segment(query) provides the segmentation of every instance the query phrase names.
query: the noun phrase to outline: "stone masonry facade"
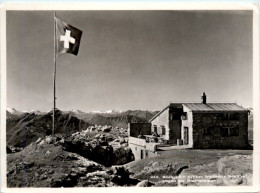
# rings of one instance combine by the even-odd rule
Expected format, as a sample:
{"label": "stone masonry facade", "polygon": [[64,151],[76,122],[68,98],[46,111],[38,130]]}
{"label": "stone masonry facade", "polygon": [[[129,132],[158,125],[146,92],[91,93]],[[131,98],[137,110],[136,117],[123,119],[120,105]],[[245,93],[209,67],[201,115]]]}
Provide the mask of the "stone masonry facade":
{"label": "stone masonry facade", "polygon": [[193,113],[193,148],[230,148],[234,149],[235,148],[239,148],[239,149],[248,147],[248,113],[222,112],[217,113]]}

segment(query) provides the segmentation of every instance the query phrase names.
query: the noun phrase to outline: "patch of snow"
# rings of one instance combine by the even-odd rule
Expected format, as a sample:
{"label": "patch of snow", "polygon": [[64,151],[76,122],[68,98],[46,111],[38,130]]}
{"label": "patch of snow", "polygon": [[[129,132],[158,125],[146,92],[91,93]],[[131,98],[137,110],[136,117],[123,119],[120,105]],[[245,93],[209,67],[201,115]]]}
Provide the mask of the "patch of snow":
{"label": "patch of snow", "polygon": [[108,110],[104,111],[92,111],[88,113],[99,114],[112,114],[121,113],[125,111],[119,110]]}
{"label": "patch of snow", "polygon": [[7,111],[12,114],[20,114],[24,112],[19,111],[14,108],[7,108]]}
{"label": "patch of snow", "polygon": [[74,110],[72,110],[72,112],[77,113],[85,113],[83,111],[76,109]]}

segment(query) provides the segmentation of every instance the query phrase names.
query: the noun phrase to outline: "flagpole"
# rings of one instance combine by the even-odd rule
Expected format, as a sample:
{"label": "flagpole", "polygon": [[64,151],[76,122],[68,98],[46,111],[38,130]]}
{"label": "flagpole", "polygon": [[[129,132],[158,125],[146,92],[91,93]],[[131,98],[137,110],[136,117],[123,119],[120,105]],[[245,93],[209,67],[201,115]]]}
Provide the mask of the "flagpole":
{"label": "flagpole", "polygon": [[53,106],[54,104],[53,109],[53,118],[52,131],[52,135],[54,135],[55,129],[55,117],[56,101],[56,11],[54,11],[54,64],[53,79],[53,90],[54,88],[53,92],[54,90],[53,97],[54,97],[53,100],[54,103]]}

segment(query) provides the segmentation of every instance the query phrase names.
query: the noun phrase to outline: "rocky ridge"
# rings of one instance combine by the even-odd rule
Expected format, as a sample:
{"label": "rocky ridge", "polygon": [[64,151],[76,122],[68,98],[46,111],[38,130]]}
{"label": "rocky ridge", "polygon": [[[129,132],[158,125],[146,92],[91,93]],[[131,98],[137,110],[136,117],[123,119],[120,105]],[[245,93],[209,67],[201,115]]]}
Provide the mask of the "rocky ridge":
{"label": "rocky ridge", "polygon": [[[21,151],[16,153],[8,154],[7,159],[7,183],[8,187],[85,187],[90,186],[94,187],[121,186],[128,186],[137,184],[139,180],[130,178],[130,172],[121,166],[106,167],[102,164],[90,160],[84,157],[98,156],[98,155],[103,153],[103,151],[95,151],[93,146],[87,146],[92,153],[91,155],[84,154],[83,156],[78,153],[72,153],[70,147],[74,152],[74,147],[72,148],[68,143],[68,139],[64,139],[59,137],[54,137],[48,136],[44,138],[40,138],[34,142],[33,142]],[[75,138],[73,138],[72,143],[77,143]]]}

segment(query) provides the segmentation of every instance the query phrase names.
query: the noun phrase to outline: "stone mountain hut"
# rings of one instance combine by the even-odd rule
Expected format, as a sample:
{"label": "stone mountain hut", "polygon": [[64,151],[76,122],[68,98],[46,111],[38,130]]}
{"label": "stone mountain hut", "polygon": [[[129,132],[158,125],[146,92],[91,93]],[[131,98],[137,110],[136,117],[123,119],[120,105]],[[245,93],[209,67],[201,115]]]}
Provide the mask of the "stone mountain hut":
{"label": "stone mountain hut", "polygon": [[129,137],[129,145],[137,159],[142,159],[146,157],[150,157],[156,155],[160,149],[183,149],[187,148],[206,149],[243,149],[248,147],[248,115],[250,111],[234,103],[207,103],[205,92],[202,97],[202,103],[171,103],[168,105],[151,119],[148,123],[129,123],[128,127]]}

